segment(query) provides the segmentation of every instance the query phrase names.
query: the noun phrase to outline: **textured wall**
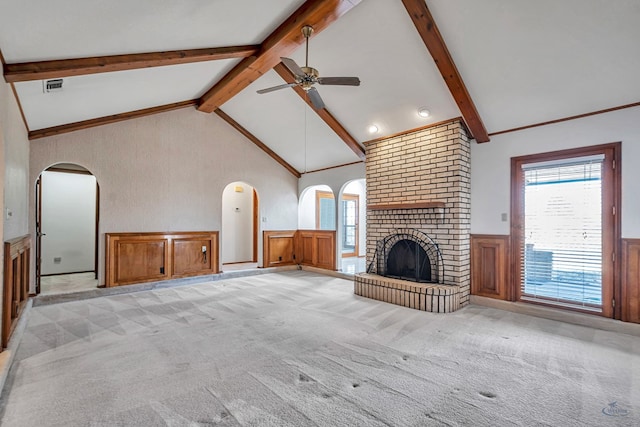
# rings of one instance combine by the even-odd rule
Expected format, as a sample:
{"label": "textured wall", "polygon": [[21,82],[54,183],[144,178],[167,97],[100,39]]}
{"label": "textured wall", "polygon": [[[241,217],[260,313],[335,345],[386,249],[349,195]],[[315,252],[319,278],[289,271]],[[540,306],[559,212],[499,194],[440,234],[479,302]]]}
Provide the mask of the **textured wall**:
{"label": "textured wall", "polygon": [[[3,144],[3,168],[4,186],[4,208],[2,213],[4,222],[3,239],[7,240],[27,234],[28,230],[28,193],[29,143],[26,129],[21,116],[19,108],[10,86],[0,81],[0,127]],[[12,216],[7,217],[7,208]]]}
{"label": "textured wall", "polygon": [[[2,206],[2,221],[0,221],[0,242],[27,234],[28,230],[28,197],[27,181],[29,162],[29,143],[27,137],[27,131],[23,123],[18,106],[10,86],[0,81],[0,193],[3,201]],[[0,267],[0,316],[2,315],[3,273],[4,268]],[[7,219],[7,207],[11,212],[11,216]],[[4,248],[0,247],[0,256]]]}
{"label": "textured wall", "polygon": [[58,162],[76,163],[90,170],[96,177],[100,187],[99,276],[100,283],[104,283],[104,233],[108,232],[221,230],[222,195],[225,186],[231,182],[242,181],[254,186],[259,194],[260,216],[267,219],[259,225],[261,230],[295,229],[297,225],[297,179],[254,145],[215,115],[201,113],[192,108],[180,110],[32,141],[31,156],[30,191],[33,196],[35,179],[44,169]]}

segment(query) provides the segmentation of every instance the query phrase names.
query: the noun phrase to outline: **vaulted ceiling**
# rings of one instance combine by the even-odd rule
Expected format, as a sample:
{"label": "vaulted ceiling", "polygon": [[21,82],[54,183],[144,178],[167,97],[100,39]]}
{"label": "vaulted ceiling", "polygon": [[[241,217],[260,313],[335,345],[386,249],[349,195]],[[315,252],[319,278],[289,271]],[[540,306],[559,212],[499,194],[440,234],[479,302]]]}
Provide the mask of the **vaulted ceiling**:
{"label": "vaulted ceiling", "polygon": [[[237,128],[294,174],[361,161],[365,157],[362,142],[461,116],[478,142],[487,142],[494,133],[607,109],[636,105],[640,99],[640,25],[640,3],[636,0],[510,0],[244,0],[138,0],[134,2],[109,2],[94,0],[25,1],[3,0],[0,4],[0,40],[5,80],[13,84],[32,139],[178,108],[196,108],[203,114],[215,113]],[[315,31],[310,41],[309,64],[325,76],[359,76],[361,86],[316,86],[327,107],[316,111],[299,87],[257,95],[256,90],[292,81],[291,72],[279,63],[282,55],[305,65],[304,39],[300,28],[311,24]],[[46,92],[45,81],[63,77],[62,91]],[[417,114],[419,107],[426,107],[432,114],[425,119]],[[368,133],[369,125],[377,125],[378,133]]]}

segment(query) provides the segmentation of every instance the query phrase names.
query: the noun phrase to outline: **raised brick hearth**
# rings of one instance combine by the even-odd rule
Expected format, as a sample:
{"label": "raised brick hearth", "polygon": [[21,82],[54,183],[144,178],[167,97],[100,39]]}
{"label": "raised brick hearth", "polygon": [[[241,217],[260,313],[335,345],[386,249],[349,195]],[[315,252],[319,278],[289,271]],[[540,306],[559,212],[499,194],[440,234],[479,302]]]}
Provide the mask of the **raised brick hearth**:
{"label": "raised brick hearth", "polygon": [[427,234],[438,244],[444,263],[443,284],[418,283],[368,274],[358,274],[355,278],[354,291],[359,295],[422,310],[442,313],[454,311],[469,303],[470,273],[470,144],[465,128],[459,120],[453,120],[411,133],[367,143],[366,174],[367,196],[367,264],[373,262],[377,241],[402,229],[415,229]]}

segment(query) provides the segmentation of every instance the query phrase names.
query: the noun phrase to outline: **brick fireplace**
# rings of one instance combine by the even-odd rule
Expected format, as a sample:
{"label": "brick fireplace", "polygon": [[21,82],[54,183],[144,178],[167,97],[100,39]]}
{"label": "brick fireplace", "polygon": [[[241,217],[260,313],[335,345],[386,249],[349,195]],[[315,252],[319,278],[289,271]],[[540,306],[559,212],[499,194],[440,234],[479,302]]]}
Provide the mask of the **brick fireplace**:
{"label": "brick fireplace", "polygon": [[[354,286],[355,294],[430,312],[452,312],[469,303],[470,279],[470,145],[466,130],[460,120],[456,119],[421,129],[411,133],[367,142],[366,174],[367,196],[367,264],[374,268],[356,276]],[[398,233],[413,233],[414,229],[416,234],[428,236],[436,245],[441,255],[442,273],[438,280],[425,283],[394,277],[384,277],[374,273],[379,262],[380,242]]]}

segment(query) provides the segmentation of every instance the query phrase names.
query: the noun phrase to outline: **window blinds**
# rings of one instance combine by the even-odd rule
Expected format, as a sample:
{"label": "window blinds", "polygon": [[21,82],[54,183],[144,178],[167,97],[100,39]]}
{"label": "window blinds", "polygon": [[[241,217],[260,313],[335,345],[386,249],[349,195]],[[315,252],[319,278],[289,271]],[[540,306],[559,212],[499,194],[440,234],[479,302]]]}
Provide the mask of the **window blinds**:
{"label": "window blinds", "polygon": [[563,160],[523,165],[524,183],[524,246],[521,253],[522,271],[521,295],[523,299],[558,303],[597,310],[602,304],[602,163],[604,156],[600,155]]}

